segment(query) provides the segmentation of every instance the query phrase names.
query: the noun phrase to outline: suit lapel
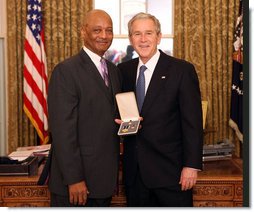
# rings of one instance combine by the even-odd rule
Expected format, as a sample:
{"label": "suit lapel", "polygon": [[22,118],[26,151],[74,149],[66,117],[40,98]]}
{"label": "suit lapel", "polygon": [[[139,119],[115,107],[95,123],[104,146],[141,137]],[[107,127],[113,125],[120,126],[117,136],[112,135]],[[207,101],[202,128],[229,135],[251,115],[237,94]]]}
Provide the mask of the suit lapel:
{"label": "suit lapel", "polygon": [[153,74],[148,88],[146,94],[141,112],[143,115],[147,110],[148,112],[149,108],[154,101],[156,101],[156,97],[159,95],[160,91],[160,90],[164,88],[164,85],[169,77],[169,73],[168,68],[169,70],[169,65],[166,61],[168,60],[163,60],[163,54],[162,52],[158,62],[156,66]]}
{"label": "suit lapel", "polygon": [[136,94],[136,87],[137,73],[137,69],[139,61],[137,58],[131,65],[130,68],[130,75],[131,73],[130,77],[131,83],[130,83],[133,87],[129,90],[133,90]]}
{"label": "suit lapel", "polygon": [[114,105],[116,108],[115,95],[115,94],[120,92],[120,86],[119,82],[117,78],[118,77],[117,73],[113,73],[113,72],[118,70],[114,70],[115,68],[116,67],[112,67],[112,64],[108,64],[107,62],[108,69],[108,73],[110,84],[109,83],[110,98],[111,98]]}
{"label": "suit lapel", "polygon": [[[89,56],[86,54],[84,50],[81,50],[80,52],[80,56],[82,60],[83,66],[85,66],[84,69],[91,77],[91,79],[95,81],[96,85],[98,85],[99,88],[104,94],[111,103],[112,103],[112,97],[110,91],[109,93],[109,89],[105,84],[105,83],[95,65],[91,60]],[[110,85],[111,87],[111,83],[110,81]],[[110,70],[109,71],[110,73]]]}

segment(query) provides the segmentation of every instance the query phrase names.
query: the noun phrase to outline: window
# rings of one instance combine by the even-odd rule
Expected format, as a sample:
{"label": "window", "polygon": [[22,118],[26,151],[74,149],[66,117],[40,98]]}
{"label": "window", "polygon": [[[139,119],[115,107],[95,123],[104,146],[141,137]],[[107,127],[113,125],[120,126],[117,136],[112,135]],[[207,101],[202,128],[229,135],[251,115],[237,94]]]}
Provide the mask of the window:
{"label": "window", "polygon": [[[161,23],[162,37],[161,44],[157,47],[162,50],[169,55],[173,54],[173,0],[110,0],[94,0],[94,9],[102,9],[106,11],[111,17],[113,21],[114,33],[114,39],[112,44],[106,55],[112,62],[117,63],[121,62],[122,58],[126,55],[127,47],[129,44],[128,34],[128,30],[127,26],[128,22],[136,13],[141,12],[147,12],[157,17]],[[133,58],[138,55],[134,52]]]}

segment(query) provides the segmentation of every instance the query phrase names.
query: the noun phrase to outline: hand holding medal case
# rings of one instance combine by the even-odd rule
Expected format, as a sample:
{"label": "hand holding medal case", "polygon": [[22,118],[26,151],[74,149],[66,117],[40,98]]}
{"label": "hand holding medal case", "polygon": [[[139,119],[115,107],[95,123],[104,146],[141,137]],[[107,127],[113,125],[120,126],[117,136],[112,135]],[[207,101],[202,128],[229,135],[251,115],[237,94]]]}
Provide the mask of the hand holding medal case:
{"label": "hand holding medal case", "polygon": [[116,99],[121,118],[122,122],[123,121],[120,126],[118,133],[118,135],[127,135],[136,134],[139,128],[140,121],[139,118],[139,113],[135,96],[134,92],[127,92],[123,93],[120,93],[116,94]]}

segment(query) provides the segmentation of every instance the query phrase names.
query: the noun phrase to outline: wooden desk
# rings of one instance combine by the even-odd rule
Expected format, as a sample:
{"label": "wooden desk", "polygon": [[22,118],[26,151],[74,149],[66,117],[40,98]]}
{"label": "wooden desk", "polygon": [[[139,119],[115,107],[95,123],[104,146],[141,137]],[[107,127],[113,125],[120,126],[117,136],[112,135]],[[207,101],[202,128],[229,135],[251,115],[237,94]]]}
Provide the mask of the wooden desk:
{"label": "wooden desk", "polygon": [[[194,197],[193,195],[194,203],[194,207],[242,207],[243,201],[243,184],[242,159],[235,159],[233,160],[225,160],[221,161],[205,162],[203,165],[203,171],[199,173],[197,183],[193,189]],[[117,207],[126,206],[126,199],[124,195],[124,189],[120,175],[119,179],[119,188],[118,195],[113,196],[112,205]],[[120,169],[120,173],[121,175],[121,167]]]}
{"label": "wooden desk", "polygon": [[219,161],[207,162],[203,163],[203,171],[199,173],[198,179],[193,191],[194,195],[194,206],[199,207],[242,207],[243,201],[243,181],[242,160],[238,159],[232,160]]}
{"label": "wooden desk", "polygon": [[[199,173],[198,181],[194,189],[194,206],[199,207],[241,207],[243,200],[243,188],[242,165],[242,161],[239,159],[233,159],[235,160],[217,161],[204,163],[203,171]],[[47,186],[37,186],[38,175],[29,177],[23,176],[0,176],[0,206],[11,207],[49,207],[50,195]],[[122,207],[126,206],[126,199],[124,195],[124,187],[122,183],[122,173],[120,167],[119,180],[119,189],[112,200],[112,206]],[[38,172],[41,173],[41,166]]]}
{"label": "wooden desk", "polygon": [[[48,189],[47,186],[38,186],[37,183],[39,176],[1,176],[0,179],[0,207],[47,207],[49,206],[50,198],[50,194]],[[38,173],[41,173],[42,168],[42,165],[39,169]]]}

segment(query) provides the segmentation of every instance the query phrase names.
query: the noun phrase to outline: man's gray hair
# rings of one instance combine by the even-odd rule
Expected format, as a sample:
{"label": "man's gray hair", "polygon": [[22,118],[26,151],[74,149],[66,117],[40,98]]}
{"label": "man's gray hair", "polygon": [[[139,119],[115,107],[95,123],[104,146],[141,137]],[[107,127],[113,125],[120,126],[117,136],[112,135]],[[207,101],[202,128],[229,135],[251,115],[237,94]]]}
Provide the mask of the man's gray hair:
{"label": "man's gray hair", "polygon": [[128,32],[130,37],[132,34],[132,26],[134,21],[142,19],[151,19],[154,23],[156,27],[156,30],[157,34],[161,33],[161,25],[158,19],[154,16],[148,13],[141,12],[139,13],[132,17],[132,18],[128,23]]}

